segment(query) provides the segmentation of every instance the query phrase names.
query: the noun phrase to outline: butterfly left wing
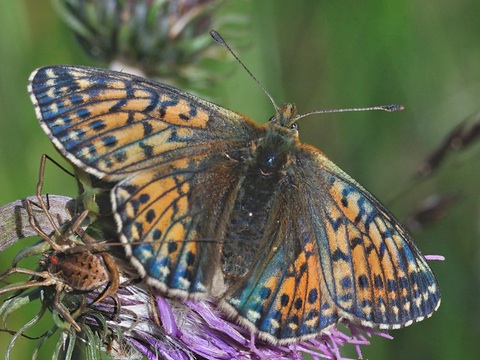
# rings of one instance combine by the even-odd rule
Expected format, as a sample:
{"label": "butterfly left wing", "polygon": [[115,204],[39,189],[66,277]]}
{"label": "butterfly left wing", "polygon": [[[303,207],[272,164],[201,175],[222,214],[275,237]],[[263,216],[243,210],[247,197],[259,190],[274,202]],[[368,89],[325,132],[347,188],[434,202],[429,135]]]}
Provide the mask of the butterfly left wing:
{"label": "butterfly left wing", "polygon": [[210,154],[243,144],[253,137],[259,127],[249,118],[167,85],[125,73],[87,67],[60,65],[40,68],[31,74],[29,85],[29,90],[40,124],[60,152],[74,164],[90,174],[107,181],[119,181],[141,170],[150,169],[177,159]]}
{"label": "butterfly left wing", "polygon": [[125,250],[142,277],[151,285],[167,294],[187,298],[197,299],[220,294],[225,291],[220,261],[220,251],[227,223],[232,210],[231,204],[239,190],[238,184],[240,180],[238,173],[240,163],[232,160],[222,154],[205,158],[201,155],[170,162],[166,165],[159,168],[141,172],[116,184],[112,191],[113,207],[120,237],[125,244]]}
{"label": "butterfly left wing", "polygon": [[[170,86],[124,73],[85,67],[61,65],[37,69],[30,77],[29,89],[40,124],[60,152],[74,164],[87,173],[115,185],[111,193],[112,208],[118,227],[118,232],[127,252],[138,271],[153,285],[168,293],[186,297],[200,297],[212,293],[219,264],[219,238],[197,239],[197,227],[219,225],[206,233],[216,235],[222,227],[221,217],[228,203],[227,195],[219,190],[230,190],[238,177],[221,164],[230,163],[225,154],[249,145],[263,130],[248,118]],[[208,169],[217,169],[212,176]],[[210,174],[213,178],[205,180]]]}
{"label": "butterfly left wing", "polygon": [[424,257],[401,226],[375,198],[317,150],[303,145],[295,155],[295,159],[287,173],[288,178],[281,187],[262,241],[263,246],[249,273],[229,289],[221,304],[229,313],[237,316],[240,322],[273,343],[288,343],[315,336],[342,318],[368,326],[389,329],[403,327],[429,316],[439,307],[440,295],[436,280]]}

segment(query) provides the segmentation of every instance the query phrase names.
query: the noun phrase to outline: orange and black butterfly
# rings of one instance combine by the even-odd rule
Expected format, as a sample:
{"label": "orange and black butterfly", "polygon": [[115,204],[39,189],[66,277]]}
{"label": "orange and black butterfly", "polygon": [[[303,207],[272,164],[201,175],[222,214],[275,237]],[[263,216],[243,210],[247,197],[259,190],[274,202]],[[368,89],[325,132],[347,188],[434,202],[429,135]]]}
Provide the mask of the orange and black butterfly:
{"label": "orange and black butterfly", "polygon": [[150,285],[169,295],[197,299],[216,296],[220,308],[263,338],[277,344],[285,344],[315,336],[341,319],[383,329],[401,328],[430,316],[439,307],[440,295],[435,277],[421,252],[396,219],[366,190],[318,150],[299,141],[295,105],[284,104],[267,124],[260,126],[247,117],[167,85],[124,73],[79,66],[53,66],[38,69],[31,75],[29,89],[41,126],[61,153],[75,165],[95,177],[114,183],[111,199],[119,235],[133,264]]}

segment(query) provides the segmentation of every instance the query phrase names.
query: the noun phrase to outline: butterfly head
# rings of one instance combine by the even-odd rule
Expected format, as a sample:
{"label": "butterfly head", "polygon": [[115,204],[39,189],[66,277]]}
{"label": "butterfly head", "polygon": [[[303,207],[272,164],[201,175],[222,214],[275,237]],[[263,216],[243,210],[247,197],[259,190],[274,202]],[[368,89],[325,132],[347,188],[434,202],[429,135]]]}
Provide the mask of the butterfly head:
{"label": "butterfly head", "polygon": [[269,178],[275,174],[280,176],[288,166],[292,160],[292,155],[299,144],[298,129],[296,122],[296,107],[294,104],[286,103],[281,108],[277,108],[276,115],[271,117],[269,121],[265,126],[266,130],[265,135],[253,144],[251,156],[250,156],[252,168],[260,170],[260,173]]}
{"label": "butterfly head", "polygon": [[271,118],[269,122],[270,126],[277,129],[282,128],[282,132],[287,132],[291,136],[298,139],[298,126],[296,122],[299,118],[296,114],[296,105],[291,103],[285,103],[281,108],[277,108],[276,115]]}

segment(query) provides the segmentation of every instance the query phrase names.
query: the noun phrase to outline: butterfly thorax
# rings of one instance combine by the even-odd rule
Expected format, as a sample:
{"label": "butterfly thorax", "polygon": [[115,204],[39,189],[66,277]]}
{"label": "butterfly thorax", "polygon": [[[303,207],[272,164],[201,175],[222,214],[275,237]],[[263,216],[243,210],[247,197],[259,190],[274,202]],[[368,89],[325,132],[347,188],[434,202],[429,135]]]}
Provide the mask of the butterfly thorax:
{"label": "butterfly thorax", "polygon": [[267,224],[271,221],[273,205],[283,184],[288,181],[288,168],[293,160],[298,141],[297,137],[292,135],[291,131],[271,121],[265,128],[264,136],[253,142],[243,158],[241,169],[242,175],[238,184],[236,196],[226,232],[225,240],[222,251],[222,263],[227,282],[245,274],[258,254],[260,249],[270,244],[263,244],[264,235],[267,229]]}

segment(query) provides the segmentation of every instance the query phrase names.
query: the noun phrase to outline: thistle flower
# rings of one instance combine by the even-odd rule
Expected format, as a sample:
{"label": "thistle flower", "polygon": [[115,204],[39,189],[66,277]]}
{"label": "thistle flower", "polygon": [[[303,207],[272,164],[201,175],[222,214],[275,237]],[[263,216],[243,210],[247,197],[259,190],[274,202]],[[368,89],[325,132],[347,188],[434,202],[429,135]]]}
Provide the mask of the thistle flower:
{"label": "thistle flower", "polygon": [[[220,75],[219,69],[225,68],[224,61],[216,61],[223,53],[211,40],[208,32],[212,27],[223,29],[223,24],[228,23],[225,33],[232,39],[241,39],[247,21],[244,16],[234,15],[213,16],[214,12],[218,12],[220,1],[214,0],[187,0],[175,1],[143,0],[139,1],[117,0],[92,1],[88,0],[55,0],[56,7],[64,20],[73,32],[84,50],[95,59],[108,63],[110,69],[139,73],[151,78],[160,78],[164,82],[168,82],[194,89],[200,89],[212,84]],[[216,70],[210,72],[207,68]]]}
{"label": "thistle flower", "polygon": [[[117,264],[121,274],[121,286],[115,295],[96,302],[103,288],[88,292],[70,292],[51,285],[25,288],[4,302],[0,309],[0,317],[6,322],[11,314],[30,302],[39,300],[43,303],[39,314],[15,334],[6,353],[7,359],[14,345],[25,331],[35,325],[49,308],[53,313],[54,325],[39,341],[39,347],[56,332],[61,331],[56,349],[62,349],[66,358],[70,358],[77,346],[84,344],[91,358],[101,358],[101,350],[108,353],[114,358],[136,358],[142,356],[152,359],[191,359],[195,358],[218,359],[265,359],[269,358],[284,359],[302,359],[306,353],[316,358],[342,359],[341,349],[347,345],[355,346],[358,357],[362,357],[360,347],[369,344],[368,338],[374,335],[392,339],[387,333],[343,321],[343,332],[335,325],[314,339],[290,345],[276,346],[258,339],[254,335],[230,320],[217,308],[214,300],[192,301],[166,297],[154,293],[141,283],[135,283],[131,267],[117,258]],[[1,252],[18,239],[18,225],[22,226],[20,233],[25,237],[36,235],[29,222],[24,199],[0,208],[0,218],[5,226],[0,247]],[[50,214],[58,221],[57,226],[68,229],[76,215],[71,210],[77,208],[73,200],[65,197],[49,196]],[[22,258],[51,251],[44,241],[24,250],[14,259],[14,268]],[[72,325],[58,310],[58,305],[54,303],[55,291],[61,291],[61,305],[65,306],[80,327],[80,331],[76,331]],[[43,212],[35,211],[36,225],[45,232],[55,230]],[[38,284],[38,277],[33,277],[23,284]],[[11,284],[0,289],[1,294],[13,289]],[[50,274],[59,282],[59,274]],[[438,260],[442,257],[429,256],[433,260]],[[46,269],[36,269],[38,274]],[[22,289],[22,284],[16,284],[18,289]]]}
{"label": "thistle flower", "polygon": [[[339,351],[344,345],[351,344],[355,346],[359,357],[361,357],[360,345],[368,345],[367,338],[374,334],[390,338],[387,334],[360,326],[346,323],[346,327],[350,330],[350,335],[346,335],[334,327],[327,333],[315,339],[293,345],[281,346],[275,346],[258,340],[244,329],[225,318],[212,301],[183,301],[176,299],[169,299],[157,294],[153,297],[138,287],[128,287],[118,294],[124,310],[120,312],[118,320],[109,322],[109,326],[121,331],[124,335],[123,342],[138,351],[149,359],[167,358],[176,359],[202,358],[211,359],[302,359],[306,353],[318,358],[335,359],[343,359]],[[135,313],[136,317],[132,317],[131,313]]]}

